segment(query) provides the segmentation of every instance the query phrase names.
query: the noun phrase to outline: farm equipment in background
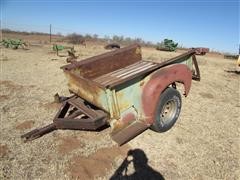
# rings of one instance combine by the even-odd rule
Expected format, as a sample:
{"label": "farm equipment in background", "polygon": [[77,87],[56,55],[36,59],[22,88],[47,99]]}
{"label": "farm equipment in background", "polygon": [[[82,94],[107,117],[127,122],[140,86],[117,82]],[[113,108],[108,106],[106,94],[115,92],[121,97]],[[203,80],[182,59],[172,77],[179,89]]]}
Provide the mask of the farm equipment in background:
{"label": "farm equipment in background", "polygon": [[240,73],[240,56],[238,55],[235,56],[234,54],[234,58],[230,58],[232,59],[236,59],[236,57],[238,57],[236,62],[236,66],[234,69],[228,70],[224,70],[229,73],[234,73],[239,75]]}
{"label": "farm equipment in background", "polygon": [[240,51],[240,44],[239,47],[238,52],[239,50],[238,55],[234,54],[236,55],[228,53],[224,54],[224,58],[227,59],[237,59],[237,64],[240,65],[240,59],[239,61]]}
{"label": "farm equipment in background", "polygon": [[156,49],[159,50],[165,51],[169,51],[173,52],[171,51],[176,51],[178,44],[179,43],[176,43],[172,40],[168,39],[164,39],[164,41],[160,43],[158,43]]}
{"label": "farm equipment in background", "polygon": [[209,53],[209,48],[201,47],[196,47],[198,48],[193,48],[191,49],[195,49],[196,55],[206,55],[204,54]]}
{"label": "farm equipment in background", "polygon": [[200,81],[200,74],[195,54],[195,50],[191,50],[185,53],[167,60],[160,63],[150,61],[142,60],[141,47],[138,45],[133,45],[122,48],[70,64],[61,67],[68,80],[69,91],[74,95],[65,98],[55,94],[55,99],[59,102],[63,101],[61,107],[54,118],[52,123],[44,127],[33,130],[21,136],[26,142],[40,137],[49,132],[59,129],[90,130],[101,130],[107,127],[111,127],[111,131],[110,135],[114,141],[121,145],[129,141],[149,128],[158,133],[168,131],[175,124],[180,114],[182,104],[181,95],[177,89],[177,83],[181,83],[184,87],[184,97],[188,95],[191,85],[192,79]]}
{"label": "farm equipment in background", "polygon": [[[75,52],[74,47],[75,46],[69,47],[71,46],[66,46],[54,44],[53,47],[53,51],[55,51],[57,55],[57,56],[62,57],[67,57],[66,61],[67,63],[71,63],[75,62],[78,57],[79,56],[75,55],[76,50]],[[59,51],[64,51],[62,50],[67,50],[67,55],[61,55],[60,56]]]}
{"label": "farm equipment in background", "polygon": [[224,59],[235,59],[233,60],[238,59],[239,55],[225,54],[224,55]]}
{"label": "farm equipment in background", "polygon": [[239,46],[239,50],[238,55],[231,54],[227,53],[229,54],[224,54],[224,58],[227,59],[231,59],[236,60],[236,68],[233,70],[227,70],[226,72],[238,74],[240,74],[240,44]]}
{"label": "farm equipment in background", "polygon": [[71,63],[76,62],[76,61],[79,56],[77,56],[74,54],[76,53],[68,50],[68,56],[66,60],[67,63]]}
{"label": "farm equipment in background", "polygon": [[60,55],[59,55],[59,51],[68,50],[68,48],[71,52],[75,52],[74,47],[74,46],[69,47],[71,46],[65,46],[61,45],[53,44],[53,51],[55,51],[57,55],[58,56],[62,56]]}
{"label": "farm equipment in background", "polygon": [[20,39],[3,39],[0,43],[0,44],[6,48],[19,49],[19,47],[23,48],[23,49],[27,50],[27,46],[28,46],[26,42],[24,42]]}

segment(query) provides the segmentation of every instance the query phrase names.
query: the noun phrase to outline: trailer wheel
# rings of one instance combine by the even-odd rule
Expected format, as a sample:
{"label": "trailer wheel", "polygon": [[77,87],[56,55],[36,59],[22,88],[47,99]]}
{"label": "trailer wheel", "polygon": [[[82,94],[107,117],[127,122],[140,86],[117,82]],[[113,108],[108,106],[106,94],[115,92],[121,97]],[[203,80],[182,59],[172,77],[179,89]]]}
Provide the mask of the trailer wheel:
{"label": "trailer wheel", "polygon": [[178,118],[181,110],[181,104],[182,104],[180,92],[173,88],[167,88],[160,96],[159,101],[158,101],[155,113],[155,121],[150,128],[155,131],[158,132],[163,132],[167,131],[174,125]]}

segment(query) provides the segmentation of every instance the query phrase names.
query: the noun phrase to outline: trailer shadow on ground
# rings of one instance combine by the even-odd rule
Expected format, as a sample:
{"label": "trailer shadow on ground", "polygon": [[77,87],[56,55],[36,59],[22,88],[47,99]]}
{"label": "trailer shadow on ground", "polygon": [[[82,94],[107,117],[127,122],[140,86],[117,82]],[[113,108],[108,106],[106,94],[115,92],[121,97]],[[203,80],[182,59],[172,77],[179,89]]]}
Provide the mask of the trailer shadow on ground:
{"label": "trailer shadow on ground", "polygon": [[[164,177],[157,171],[150,167],[148,163],[148,159],[146,155],[143,150],[139,149],[135,149],[133,150],[129,150],[126,157],[121,164],[114,173],[110,179],[110,180],[123,179],[155,179],[164,180]],[[134,170],[134,172],[130,174],[129,175],[128,169],[131,163],[132,163]]]}

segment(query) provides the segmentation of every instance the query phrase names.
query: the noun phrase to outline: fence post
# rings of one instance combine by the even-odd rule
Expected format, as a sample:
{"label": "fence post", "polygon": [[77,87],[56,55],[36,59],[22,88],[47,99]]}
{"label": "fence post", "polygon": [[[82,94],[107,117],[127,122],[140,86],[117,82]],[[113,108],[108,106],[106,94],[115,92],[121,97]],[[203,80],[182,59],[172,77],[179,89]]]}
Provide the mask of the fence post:
{"label": "fence post", "polygon": [[52,37],[51,38],[52,33],[51,30],[52,32],[52,27],[50,23],[50,45],[51,43],[51,39]]}

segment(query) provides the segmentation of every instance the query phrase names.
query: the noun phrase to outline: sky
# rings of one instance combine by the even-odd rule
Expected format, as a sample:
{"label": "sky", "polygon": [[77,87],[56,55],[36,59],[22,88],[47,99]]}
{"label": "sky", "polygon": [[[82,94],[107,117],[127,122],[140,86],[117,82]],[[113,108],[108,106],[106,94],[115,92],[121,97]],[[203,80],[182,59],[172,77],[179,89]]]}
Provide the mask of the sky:
{"label": "sky", "polygon": [[52,24],[53,33],[59,33],[66,34],[75,32],[85,34],[97,34],[102,37],[106,35],[110,36],[117,35],[122,35],[126,37],[137,38],[141,38],[146,41],[160,42],[165,38],[172,39],[185,47],[208,47],[214,50],[223,52],[238,53],[240,32],[239,31],[240,26],[239,17],[239,0],[147,0],[117,0],[115,1],[107,0],[36,0],[0,0],[1,12],[1,27],[24,31],[30,31],[49,32],[49,25]]}

